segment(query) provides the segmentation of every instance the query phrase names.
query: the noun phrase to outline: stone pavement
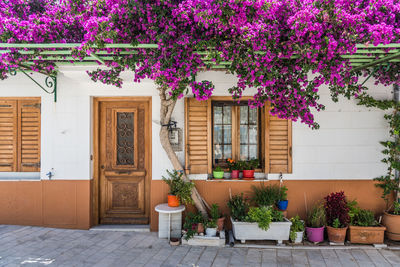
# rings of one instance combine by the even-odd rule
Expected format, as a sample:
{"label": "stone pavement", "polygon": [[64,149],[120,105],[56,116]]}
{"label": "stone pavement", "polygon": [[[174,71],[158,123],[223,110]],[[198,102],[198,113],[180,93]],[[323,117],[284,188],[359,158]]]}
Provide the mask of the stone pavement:
{"label": "stone pavement", "polygon": [[158,239],[156,233],[68,230],[48,228],[0,225],[0,266],[111,266],[115,267],[126,266],[258,266],[358,266],[366,267],[371,266],[400,266],[400,251],[388,250],[377,250],[370,247],[350,250],[336,249],[295,249],[281,248],[277,249],[233,248],[192,247],[186,246],[171,247],[166,241]]}

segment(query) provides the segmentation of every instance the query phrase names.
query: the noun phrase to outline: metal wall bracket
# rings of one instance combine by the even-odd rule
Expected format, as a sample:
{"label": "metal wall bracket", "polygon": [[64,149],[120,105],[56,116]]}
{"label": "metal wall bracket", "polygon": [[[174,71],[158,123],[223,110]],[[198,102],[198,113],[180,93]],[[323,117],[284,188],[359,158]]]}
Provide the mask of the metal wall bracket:
{"label": "metal wall bracket", "polygon": [[[44,83],[44,86],[37,81],[30,75],[24,70],[22,68],[18,68],[19,72],[20,71],[30,79],[45,92],[48,94],[53,94],[54,98],[54,102],[57,102],[57,76],[53,75],[46,76]],[[17,72],[16,69],[9,69],[9,71],[10,75],[15,76],[16,76]],[[43,87],[46,86],[47,88]]]}

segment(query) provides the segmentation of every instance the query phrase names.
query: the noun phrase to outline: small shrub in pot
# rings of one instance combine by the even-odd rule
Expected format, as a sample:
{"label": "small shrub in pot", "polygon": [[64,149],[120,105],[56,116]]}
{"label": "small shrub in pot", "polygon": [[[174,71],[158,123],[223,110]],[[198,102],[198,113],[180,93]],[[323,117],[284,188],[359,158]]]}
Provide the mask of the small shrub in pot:
{"label": "small shrub in pot", "polygon": [[281,186],[280,189],[279,201],[277,202],[277,206],[279,210],[285,211],[287,209],[288,205],[287,194],[287,190],[288,190],[286,186]]}
{"label": "small shrub in pot", "polygon": [[230,213],[233,220],[238,221],[245,221],[249,207],[249,204],[247,200],[242,194],[239,195],[235,195],[229,200],[227,204],[229,209],[230,209]]}
{"label": "small shrub in pot", "polygon": [[292,223],[290,230],[290,240],[294,243],[300,243],[302,242],[304,230],[305,230],[304,223],[297,214],[296,216],[290,219],[290,220]]}
{"label": "small shrub in pot", "polygon": [[218,204],[212,204],[211,207],[210,214],[212,219],[217,222],[217,227],[218,231],[222,231],[224,228],[225,216],[224,216],[220,213]]}
{"label": "small shrub in pot", "polygon": [[337,243],[342,243],[345,241],[347,229],[350,222],[349,209],[345,195],[343,191],[332,193],[325,197],[325,202],[324,206],[326,214],[327,222],[327,228],[329,241]]}
{"label": "small shrub in pot", "polygon": [[[184,238],[187,240],[191,239],[196,233],[199,234],[204,232],[204,226],[203,228],[204,222],[205,220],[200,212],[195,213],[191,212],[188,212],[185,218],[183,226],[183,230],[186,232]],[[202,229],[202,231],[200,230],[198,229]]]}
{"label": "small shrub in pot", "polygon": [[254,202],[259,206],[271,206],[276,205],[276,203],[280,200],[281,194],[281,190],[279,186],[277,185],[272,185],[266,186],[263,184],[259,185],[261,186],[252,186],[253,195],[252,200]]}
{"label": "small shrub in pot", "polygon": [[170,189],[168,197],[168,205],[172,207],[176,207],[182,204],[193,204],[193,201],[191,197],[192,190],[194,186],[194,183],[190,181],[186,181],[182,179],[183,173],[175,170],[171,172],[167,170],[168,177],[162,176],[162,180],[169,185]]}
{"label": "small shrub in pot", "polygon": [[307,238],[310,242],[317,243],[324,241],[324,231],[326,223],[326,216],[324,207],[322,204],[318,204],[314,206],[313,206],[311,210],[307,213],[307,218],[306,222],[307,226],[306,228]]}
{"label": "small shrub in pot", "polygon": [[224,170],[219,166],[218,166],[214,169],[213,174],[214,179],[220,179],[224,178]]}

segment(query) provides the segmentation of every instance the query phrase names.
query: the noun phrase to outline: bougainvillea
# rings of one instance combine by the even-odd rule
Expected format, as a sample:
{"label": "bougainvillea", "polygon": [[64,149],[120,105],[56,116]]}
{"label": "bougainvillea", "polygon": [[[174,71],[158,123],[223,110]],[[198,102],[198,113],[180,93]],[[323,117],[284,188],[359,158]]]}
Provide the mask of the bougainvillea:
{"label": "bougainvillea", "polygon": [[[168,88],[170,97],[177,99],[187,92],[190,86],[198,98],[204,100],[210,96],[212,86],[201,86],[193,80],[197,73],[211,68],[212,63],[230,62],[226,66],[227,71],[238,77],[237,84],[229,90],[235,98],[240,98],[244,91],[252,86],[258,90],[249,104],[255,107],[263,106],[266,101],[271,101],[271,112],[282,118],[299,119],[310,126],[317,127],[311,110],[325,108],[320,104],[318,91],[321,85],[328,85],[334,100],[340,95],[362,97],[366,88],[358,85],[358,76],[369,74],[372,70],[367,69],[362,72],[353,72],[349,61],[341,55],[355,53],[357,43],[375,45],[399,42],[400,24],[400,5],[398,0],[303,0],[181,0],[93,0],[89,1],[61,0],[9,0],[0,2],[0,41],[12,43],[50,43],[77,42],[82,44],[73,56],[79,58],[97,51],[93,45],[100,47],[107,43],[158,44],[158,49],[138,49],[136,54],[126,57],[118,57],[121,49],[114,49],[116,57],[106,63],[107,69],[103,68],[88,73],[93,80],[121,86],[120,72],[129,69],[134,71],[134,82],[148,77],[154,80],[159,87]],[[13,48],[7,53],[0,54],[0,78],[6,78],[9,68],[23,67],[46,73],[54,72],[54,64],[41,56],[39,48],[32,54],[22,54]],[[399,81],[399,66],[393,63],[389,70],[379,69],[372,74],[376,81],[388,85]],[[34,60],[34,66],[24,66],[26,60]]]}

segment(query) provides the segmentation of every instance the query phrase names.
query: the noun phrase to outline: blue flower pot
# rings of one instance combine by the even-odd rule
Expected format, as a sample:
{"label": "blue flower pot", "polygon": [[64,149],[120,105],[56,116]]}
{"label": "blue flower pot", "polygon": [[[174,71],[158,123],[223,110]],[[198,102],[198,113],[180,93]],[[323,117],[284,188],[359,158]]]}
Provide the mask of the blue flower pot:
{"label": "blue flower pot", "polygon": [[288,205],[288,200],[282,200],[278,202],[277,206],[279,210],[284,211],[287,209]]}

